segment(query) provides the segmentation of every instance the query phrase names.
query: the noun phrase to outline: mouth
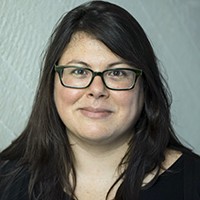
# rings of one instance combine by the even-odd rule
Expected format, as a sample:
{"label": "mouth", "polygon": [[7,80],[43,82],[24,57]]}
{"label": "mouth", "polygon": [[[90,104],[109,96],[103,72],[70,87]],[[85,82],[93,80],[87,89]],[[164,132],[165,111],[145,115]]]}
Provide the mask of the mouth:
{"label": "mouth", "polygon": [[108,109],[100,108],[87,107],[83,107],[85,108],[81,108],[80,111],[83,116],[94,119],[103,119],[108,117],[114,112]]}

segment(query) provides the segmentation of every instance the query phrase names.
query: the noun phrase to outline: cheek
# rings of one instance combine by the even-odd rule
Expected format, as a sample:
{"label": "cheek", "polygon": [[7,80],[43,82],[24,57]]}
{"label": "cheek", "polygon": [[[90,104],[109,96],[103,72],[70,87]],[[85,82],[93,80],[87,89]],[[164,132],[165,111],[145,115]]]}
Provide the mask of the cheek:
{"label": "cheek", "polygon": [[79,90],[67,88],[62,86],[58,77],[58,76],[55,77],[54,92],[54,98],[56,106],[58,110],[58,111],[62,112],[63,108],[67,106],[73,105],[80,97],[81,96],[81,92]]}
{"label": "cheek", "polygon": [[134,90],[132,91],[127,91],[120,95],[120,98],[118,102],[121,102],[120,106],[123,111],[120,113],[123,113],[125,118],[130,120],[131,121],[137,121],[137,120],[139,117],[144,104],[144,97],[142,89],[138,88],[134,88]]}
{"label": "cheek", "polygon": [[134,91],[129,91],[125,92],[119,96],[119,102],[121,102],[121,106],[124,106],[122,107],[127,108],[127,110],[131,111],[131,108],[136,108],[133,110],[136,110],[143,106],[143,93],[139,90],[132,90]]}

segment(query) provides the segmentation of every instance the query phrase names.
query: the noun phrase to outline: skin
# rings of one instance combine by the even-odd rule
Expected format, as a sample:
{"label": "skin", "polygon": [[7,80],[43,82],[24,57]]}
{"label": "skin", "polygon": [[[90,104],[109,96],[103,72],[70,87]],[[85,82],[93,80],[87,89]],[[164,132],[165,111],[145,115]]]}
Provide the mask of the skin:
{"label": "skin", "polygon": [[[55,74],[54,97],[56,107],[61,119],[66,126],[66,130],[75,158],[75,164],[77,179],[76,191],[75,192],[77,197],[82,200],[89,199],[104,200],[109,189],[113,184],[119,175],[117,168],[121,160],[125,154],[128,148],[128,143],[133,133],[133,128],[141,112],[143,105],[143,97],[142,82],[139,78],[133,90],[125,91],[115,91],[107,89],[99,76],[95,77],[92,83],[88,88],[82,89],[75,89],[63,87],[60,82],[58,74]],[[123,61],[123,59],[116,55],[101,42],[97,40],[93,37],[83,32],[77,32],[71,39],[59,61],[59,65],[69,65],[69,64],[86,67],[90,67],[94,71],[103,71],[107,69],[109,65]],[[120,183],[119,181],[110,194],[109,198],[113,198]],[[121,64],[116,67],[121,67]],[[80,64],[80,62],[85,64]]]}
{"label": "skin", "polygon": [[[128,143],[133,133],[133,128],[140,115],[144,103],[144,99],[142,87],[142,80],[139,78],[133,90],[125,91],[115,91],[107,89],[99,76],[95,77],[92,83],[88,88],[82,89],[74,89],[63,87],[60,82],[58,75],[55,75],[54,98],[56,107],[61,119],[66,126],[66,130],[75,158],[75,163],[77,182],[75,193],[79,200],[87,200],[89,199],[104,200],[109,189],[120,175],[121,171],[118,170],[118,166],[121,160],[126,153],[128,148]],[[59,61],[59,65],[66,65],[70,64],[84,67],[83,62],[94,71],[104,71],[111,64],[123,61],[120,57],[115,54],[102,43],[91,36],[83,32],[77,32],[72,38],[65,50]],[[163,164],[164,170],[169,167],[181,156],[181,152],[166,150],[166,159]],[[146,175],[143,185],[149,182],[155,176],[155,171]],[[121,181],[119,181],[115,186],[111,192],[108,199],[113,199]]]}
{"label": "skin", "polygon": [[[136,122],[139,116],[143,106],[143,93],[141,85],[141,80],[137,81],[135,88],[128,91],[115,91],[107,89],[104,85],[100,77],[96,77],[88,88],[82,89],[75,89],[63,87],[61,84],[57,74],[56,73],[55,81],[54,96],[56,107],[61,118],[66,127],[68,136],[77,142],[85,145],[106,146],[115,147],[129,140],[132,130],[130,130]],[[90,66],[93,71],[102,71],[108,68],[108,65],[124,60],[116,55],[101,42],[97,40],[93,37],[83,32],[81,33],[76,33],[72,38],[65,50],[59,61],[59,65],[66,65],[71,64],[80,66],[84,66],[79,62],[83,62]]]}

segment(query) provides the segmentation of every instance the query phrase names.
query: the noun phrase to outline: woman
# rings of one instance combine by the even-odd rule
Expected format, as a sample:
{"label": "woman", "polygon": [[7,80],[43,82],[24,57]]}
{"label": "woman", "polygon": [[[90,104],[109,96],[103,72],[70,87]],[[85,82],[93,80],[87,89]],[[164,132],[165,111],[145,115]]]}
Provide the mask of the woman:
{"label": "woman", "polygon": [[181,144],[175,136],[170,117],[170,95],[166,84],[159,71],[153,50],[143,30],[136,20],[126,11],[118,6],[104,1],[91,1],[74,9],[64,16],[53,33],[45,56],[42,75],[31,115],[26,127],[20,136],[6,149],[1,154],[1,168],[0,199],[8,200],[15,199],[19,200],[32,199],[50,200],[71,199],[85,200],[92,199],[98,200],[111,199],[120,200],[124,199],[128,200],[185,199],[200,199],[200,159]]}

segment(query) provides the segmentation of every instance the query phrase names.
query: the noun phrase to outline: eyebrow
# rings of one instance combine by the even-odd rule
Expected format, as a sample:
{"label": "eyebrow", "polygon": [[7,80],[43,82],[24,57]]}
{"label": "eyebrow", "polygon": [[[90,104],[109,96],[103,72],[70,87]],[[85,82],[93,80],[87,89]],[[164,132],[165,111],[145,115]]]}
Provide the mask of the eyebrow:
{"label": "eyebrow", "polygon": [[[74,64],[72,63],[76,64],[80,64],[85,66],[89,68],[92,68],[91,65],[90,65],[87,63],[83,61],[79,60],[72,60],[68,62],[64,65]],[[128,64],[128,62],[122,60],[120,61],[114,62],[107,65],[105,66],[108,68],[110,68],[116,65],[123,64]]]}
{"label": "eyebrow", "polygon": [[78,60],[72,60],[63,65],[77,64],[86,65],[84,66],[90,67],[90,65],[85,62]]}

